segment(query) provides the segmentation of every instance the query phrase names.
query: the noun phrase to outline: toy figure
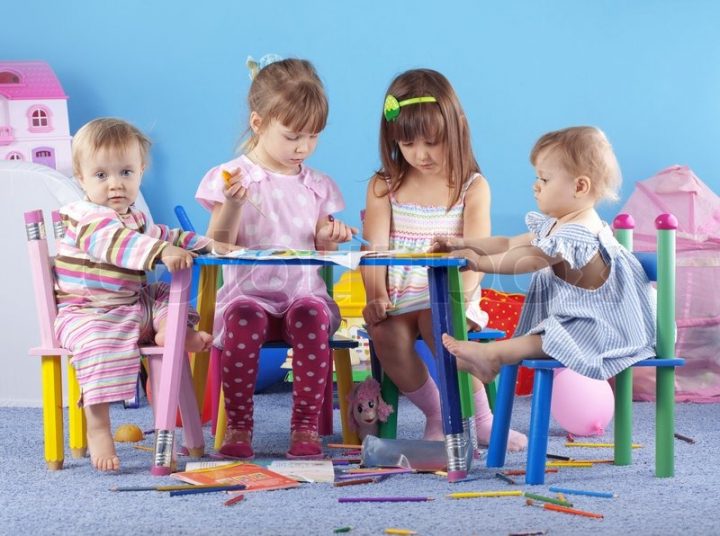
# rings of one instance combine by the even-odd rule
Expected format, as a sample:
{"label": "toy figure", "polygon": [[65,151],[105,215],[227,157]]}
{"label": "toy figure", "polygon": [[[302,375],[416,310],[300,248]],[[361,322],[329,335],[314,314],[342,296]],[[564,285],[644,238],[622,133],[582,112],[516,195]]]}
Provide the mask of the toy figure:
{"label": "toy figure", "polygon": [[348,396],[351,429],[356,430],[361,441],[368,435],[373,435],[377,436],[378,432],[379,422],[386,422],[388,417],[394,410],[392,406],[385,403],[380,396],[380,385],[374,378],[368,377],[364,382],[355,385]]}

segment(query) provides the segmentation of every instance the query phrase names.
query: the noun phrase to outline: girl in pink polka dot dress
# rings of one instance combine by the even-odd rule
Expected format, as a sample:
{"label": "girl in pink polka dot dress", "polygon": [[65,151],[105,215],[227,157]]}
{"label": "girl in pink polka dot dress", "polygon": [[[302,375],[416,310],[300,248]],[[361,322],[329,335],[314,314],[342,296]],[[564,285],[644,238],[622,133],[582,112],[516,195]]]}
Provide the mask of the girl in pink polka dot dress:
{"label": "girl in pink polka dot dress", "polygon": [[[261,65],[253,79],[248,96],[249,134],[240,157],[213,168],[203,177],[195,198],[212,213],[207,234],[250,249],[287,248],[310,250],[334,250],[339,243],[348,241],[356,231],[330,215],[344,208],[344,202],[337,186],[329,177],[305,166],[304,162],[315,150],[319,134],[326,125],[328,105],[322,84],[311,64],[306,60],[288,59]],[[220,352],[223,388],[228,427],[221,453],[238,458],[252,458],[253,397],[258,371],[261,345],[266,341],[282,339],[292,346],[294,383],[288,457],[317,458],[323,456],[318,432],[318,420],[331,365],[329,339],[340,324],[339,308],[329,296],[316,266],[224,266],[223,283],[217,298],[213,352]]]}

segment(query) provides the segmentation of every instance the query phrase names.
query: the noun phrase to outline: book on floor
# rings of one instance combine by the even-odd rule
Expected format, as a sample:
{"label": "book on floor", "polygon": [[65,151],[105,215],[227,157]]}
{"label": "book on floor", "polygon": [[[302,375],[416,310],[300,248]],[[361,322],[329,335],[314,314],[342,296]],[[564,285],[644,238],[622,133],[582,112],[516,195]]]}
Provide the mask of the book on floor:
{"label": "book on floor", "polygon": [[238,462],[217,467],[212,467],[190,471],[171,473],[173,477],[191,484],[224,485],[245,484],[246,488],[243,493],[256,491],[282,489],[300,486],[296,480],[270,470],[260,465],[242,462]]}

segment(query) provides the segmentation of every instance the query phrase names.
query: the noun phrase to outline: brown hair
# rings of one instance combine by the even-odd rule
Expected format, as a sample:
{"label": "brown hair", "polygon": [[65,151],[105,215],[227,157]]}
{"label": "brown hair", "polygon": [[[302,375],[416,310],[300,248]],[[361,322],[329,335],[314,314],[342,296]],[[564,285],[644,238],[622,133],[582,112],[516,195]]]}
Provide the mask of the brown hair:
{"label": "brown hair", "polygon": [[586,176],[590,179],[592,191],[598,200],[602,199],[616,201],[619,197],[618,193],[621,185],[622,179],[619,166],[611,145],[605,134],[599,128],[588,126],[577,126],[551,132],[544,135],[537,141],[530,154],[530,162],[535,166],[541,152],[550,149],[557,150],[566,171],[575,176]]}
{"label": "brown hair", "polygon": [[[270,64],[262,68],[253,79],[248,95],[248,108],[250,112],[256,112],[264,121],[269,122],[274,119],[286,127],[296,131],[306,129],[315,135],[323,130],[326,124],[328,113],[328,104],[323,85],[311,63],[307,60],[295,59],[285,59]],[[249,128],[245,134],[249,136],[242,144],[243,150],[250,151],[257,143],[257,136]]]}
{"label": "brown hair", "polygon": [[399,101],[416,97],[433,96],[438,102],[422,103],[403,106],[398,117],[392,121],[387,121],[383,114],[380,127],[380,153],[382,168],[377,173],[388,181],[388,190],[379,196],[396,191],[400,186],[410,167],[407,161],[403,158],[398,142],[422,138],[444,143],[446,150],[445,158],[449,179],[449,186],[454,193],[447,209],[459,201],[464,183],[475,173],[481,172],[472,150],[468,123],[457,95],[448,80],[439,72],[428,69],[408,70],[396,77],[387,89],[387,95],[392,95]]}
{"label": "brown hair", "polygon": [[72,157],[73,171],[76,176],[80,176],[80,160],[87,154],[91,155],[102,149],[124,152],[133,142],[137,142],[140,149],[142,162],[145,166],[148,162],[151,140],[136,127],[124,120],[106,117],[93,120],[87,123],[78,130],[72,140]]}

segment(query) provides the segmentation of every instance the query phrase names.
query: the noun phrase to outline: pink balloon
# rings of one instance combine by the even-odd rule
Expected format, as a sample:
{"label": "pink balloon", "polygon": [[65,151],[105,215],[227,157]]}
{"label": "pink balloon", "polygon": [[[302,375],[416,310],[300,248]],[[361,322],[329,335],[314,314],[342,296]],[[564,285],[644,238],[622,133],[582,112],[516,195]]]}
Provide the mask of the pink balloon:
{"label": "pink balloon", "polygon": [[614,411],[614,395],[608,381],[591,379],[568,369],[562,369],[554,375],[551,408],[551,415],[558,424],[568,432],[580,436],[596,436],[604,434],[606,427],[612,418]]}

